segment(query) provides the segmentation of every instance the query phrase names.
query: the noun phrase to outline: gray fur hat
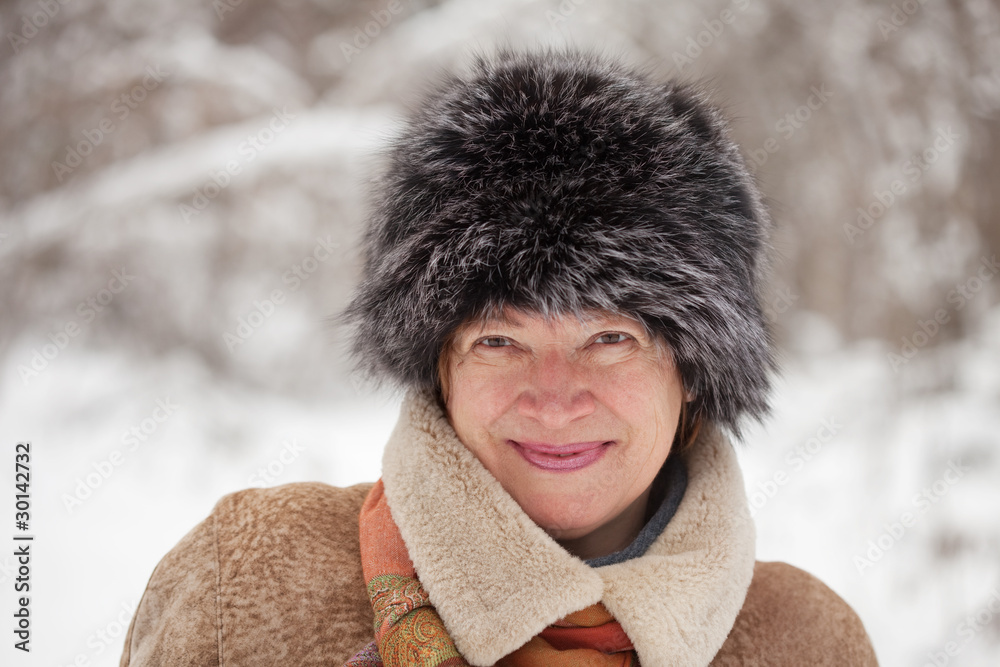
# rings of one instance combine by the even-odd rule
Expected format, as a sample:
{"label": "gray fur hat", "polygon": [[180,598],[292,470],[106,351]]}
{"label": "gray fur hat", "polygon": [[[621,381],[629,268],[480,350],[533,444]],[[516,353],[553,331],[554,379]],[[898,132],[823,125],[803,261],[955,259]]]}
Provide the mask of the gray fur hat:
{"label": "gray fur hat", "polygon": [[468,75],[449,75],[424,99],[390,149],[387,173],[377,185],[375,206],[364,238],[364,278],[343,317],[353,328],[353,354],[367,375],[412,387],[438,388],[437,364],[444,340],[463,322],[507,306],[543,314],[570,314],[596,309],[634,316],[668,344],[687,389],[694,393],[693,412],[739,433],[740,418],[764,416],[773,361],[770,338],[759,300],[769,218],[721,113],[691,86],[657,82],[629,67],[587,53],[504,53],[477,60]]}

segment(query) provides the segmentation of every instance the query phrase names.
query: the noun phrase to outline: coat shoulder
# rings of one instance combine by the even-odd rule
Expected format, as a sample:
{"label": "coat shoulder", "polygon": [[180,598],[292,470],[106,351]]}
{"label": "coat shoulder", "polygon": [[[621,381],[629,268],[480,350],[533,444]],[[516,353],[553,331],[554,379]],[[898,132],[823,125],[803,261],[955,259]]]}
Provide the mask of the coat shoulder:
{"label": "coat shoulder", "polygon": [[816,577],[784,562],[756,562],[752,581],[743,606],[727,639],[712,664],[720,667],[730,665],[822,665],[856,667],[877,667],[877,660],[871,642],[859,617],[843,599]]}
{"label": "coat shoulder", "polygon": [[361,571],[358,516],[371,483],[342,488],[311,482],[235,492],[220,499],[209,516],[182,539],[156,566],[130,627],[120,665],[263,665],[278,654],[300,665],[328,664],[331,656],[342,662],[371,638],[372,613]]}
{"label": "coat shoulder", "polygon": [[320,482],[300,482],[267,488],[251,488],[228,494],[220,499],[211,514],[224,525],[239,529],[289,535],[309,534],[318,528],[323,534],[332,529],[337,533],[342,532],[338,528],[351,529],[353,533],[357,533],[357,518],[364,500],[373,484],[367,483],[346,487],[336,487]]}

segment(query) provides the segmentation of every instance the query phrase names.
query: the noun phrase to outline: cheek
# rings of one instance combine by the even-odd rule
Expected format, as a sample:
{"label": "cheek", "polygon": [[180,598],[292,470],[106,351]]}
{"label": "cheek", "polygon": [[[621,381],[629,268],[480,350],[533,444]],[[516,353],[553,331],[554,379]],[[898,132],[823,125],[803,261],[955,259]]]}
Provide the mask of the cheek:
{"label": "cheek", "polygon": [[666,373],[658,366],[636,368],[628,373],[610,374],[600,379],[602,402],[610,408],[627,427],[634,442],[641,443],[637,449],[629,454],[633,462],[645,457],[666,459],[677,427],[683,397],[680,384],[674,372]]}
{"label": "cheek", "polygon": [[659,412],[663,413],[670,412],[676,402],[679,409],[678,392],[673,389],[671,379],[663,376],[662,371],[640,367],[623,371],[619,369],[609,369],[595,374],[591,385],[600,393],[602,401],[631,425],[646,428],[653,428],[653,419]]}
{"label": "cheek", "polygon": [[514,384],[496,373],[482,373],[459,364],[452,371],[451,384],[447,407],[452,424],[463,443],[478,455],[482,454],[483,447],[490,439],[493,427],[509,409],[513,401]]}
{"label": "cheek", "polygon": [[514,373],[490,366],[467,362],[460,362],[453,367],[451,373],[451,395],[449,399],[449,406],[453,403],[465,406],[466,411],[474,411],[485,416],[495,415],[503,410],[505,406],[513,402],[518,384],[517,378]]}

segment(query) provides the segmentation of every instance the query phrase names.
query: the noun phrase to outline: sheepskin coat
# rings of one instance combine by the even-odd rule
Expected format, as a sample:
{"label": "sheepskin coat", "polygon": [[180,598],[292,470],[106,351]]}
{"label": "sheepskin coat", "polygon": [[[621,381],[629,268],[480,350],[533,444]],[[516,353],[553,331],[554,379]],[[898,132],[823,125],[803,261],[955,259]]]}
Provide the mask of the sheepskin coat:
{"label": "sheepskin coat", "polygon": [[[878,664],[864,627],[850,607],[816,578],[787,564],[754,562],[754,532],[733,447],[716,430],[707,428],[685,459],[690,480],[684,498],[666,529],[642,557],[594,569],[562,548],[531,521],[457,437],[431,394],[414,391],[408,395],[384,455],[383,478],[389,504],[421,581],[460,651],[472,665],[489,666],[565,615],[601,600],[633,641],[642,667],[723,665],[866,666]],[[186,535],[155,569],[128,631],[121,666],[169,666],[340,665],[373,638],[373,617],[360,567],[358,514],[371,484],[339,489],[318,483],[298,483],[267,489],[246,490],[222,498],[208,518]]]}

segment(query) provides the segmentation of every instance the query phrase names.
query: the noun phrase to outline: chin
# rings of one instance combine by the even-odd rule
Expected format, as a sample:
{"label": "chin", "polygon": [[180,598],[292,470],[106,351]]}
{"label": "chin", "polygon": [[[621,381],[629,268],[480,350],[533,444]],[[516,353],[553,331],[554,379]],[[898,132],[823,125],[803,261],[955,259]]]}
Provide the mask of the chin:
{"label": "chin", "polygon": [[521,505],[532,521],[552,537],[558,540],[571,540],[585,536],[600,526],[601,522],[599,516],[591,510],[585,511],[567,509],[565,505],[557,506],[553,503],[545,503],[540,506],[525,507],[523,503]]}
{"label": "chin", "polygon": [[555,528],[549,527],[539,524],[548,535],[555,540],[561,542],[576,540],[584,537],[594,531],[597,528],[589,526],[584,528],[575,527],[571,528]]}

